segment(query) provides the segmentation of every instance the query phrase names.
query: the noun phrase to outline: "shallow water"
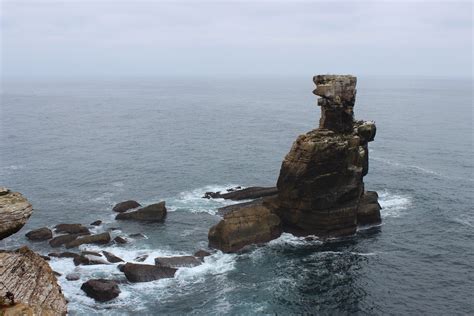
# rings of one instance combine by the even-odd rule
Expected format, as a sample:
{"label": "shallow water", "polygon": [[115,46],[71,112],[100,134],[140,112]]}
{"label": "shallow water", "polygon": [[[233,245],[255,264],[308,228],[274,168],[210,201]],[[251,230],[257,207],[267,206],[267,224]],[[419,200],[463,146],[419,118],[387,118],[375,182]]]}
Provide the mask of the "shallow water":
{"label": "shallow water", "polygon": [[[124,246],[109,246],[105,248],[127,260],[149,253],[148,263],[160,255],[188,254],[207,246],[208,228],[218,222],[216,208],[233,202],[201,199],[202,192],[240,185],[273,185],[277,179],[281,162],[297,136],[315,127],[319,114],[310,78],[291,79],[95,80],[84,82],[4,82],[1,100],[0,183],[26,195],[36,210],[21,232],[1,242],[2,248],[14,248],[25,243],[45,255],[52,250],[44,243],[29,243],[23,235],[30,229],[65,222],[89,223],[100,218],[104,223],[97,231],[117,226],[114,236],[142,232],[147,238],[136,238]],[[472,295],[474,291],[473,210],[472,82],[468,80],[450,80],[419,78],[359,78],[355,117],[376,121],[378,129],[375,141],[370,144],[370,172],[365,179],[366,189],[379,191],[383,222],[382,226],[359,231],[356,236],[327,242],[309,241],[286,234],[262,247],[251,247],[241,254],[213,254],[199,267],[178,269],[176,278],[146,283],[120,285],[122,292],[118,298],[108,303],[96,303],[79,289],[82,282],[92,277],[124,278],[115,266],[73,266],[71,259],[51,259],[51,267],[64,275],[59,280],[68,299],[70,314],[203,314],[207,315],[272,313],[285,314],[407,314],[462,315],[474,313]],[[133,198],[145,204],[165,199],[170,212],[165,224],[145,224],[115,221],[111,209],[114,203]],[[81,280],[70,282],[64,276],[73,271],[81,272]],[[86,246],[91,250],[103,249],[95,246]]]}

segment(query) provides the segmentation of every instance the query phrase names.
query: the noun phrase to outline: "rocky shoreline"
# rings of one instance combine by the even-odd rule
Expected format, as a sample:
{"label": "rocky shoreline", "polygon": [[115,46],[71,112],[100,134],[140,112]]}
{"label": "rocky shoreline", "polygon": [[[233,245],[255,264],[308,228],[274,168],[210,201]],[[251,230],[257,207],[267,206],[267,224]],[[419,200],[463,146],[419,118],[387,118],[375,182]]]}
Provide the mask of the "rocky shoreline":
{"label": "rocky shoreline", "polygon": [[[80,285],[83,293],[99,302],[106,302],[119,296],[121,282],[148,282],[165,278],[173,278],[178,268],[200,266],[216,249],[225,252],[237,252],[249,245],[265,243],[279,237],[284,231],[300,236],[316,236],[320,238],[351,235],[356,232],[357,227],[381,224],[377,192],[365,190],[363,178],[368,172],[368,143],[374,140],[376,129],[374,122],[355,121],[353,113],[356,91],[356,78],[352,76],[323,75],[314,77],[316,88],[314,93],[321,97],[317,104],[322,107],[319,127],[297,138],[282,164],[276,187],[240,187],[230,188],[225,192],[204,192],[203,199],[227,199],[242,202],[218,209],[222,220],[208,230],[209,249],[199,249],[192,255],[154,258],[154,264],[142,264],[148,255],[127,262],[109,251],[90,251],[77,249],[83,245],[118,245],[131,242],[129,236],[114,235],[101,229],[102,219],[89,224],[71,223],[60,223],[51,228],[43,227],[27,232],[25,237],[32,242],[47,242],[54,251],[45,256],[41,256],[24,247],[17,251],[0,251],[0,305],[2,312],[42,314],[67,314],[67,304],[57,280],[55,273],[46,262],[52,257],[69,258],[76,265],[115,265],[123,274],[124,279],[90,279]],[[30,203],[20,194],[1,187],[0,192],[0,240],[20,230],[32,213],[33,209]],[[128,200],[117,204],[112,208],[117,221],[129,220],[139,222],[158,223],[166,221],[167,210],[165,201],[143,206],[138,201]],[[80,275],[75,272],[65,276],[68,281],[80,280]],[[26,284],[33,279],[38,283],[32,288],[27,288]]]}

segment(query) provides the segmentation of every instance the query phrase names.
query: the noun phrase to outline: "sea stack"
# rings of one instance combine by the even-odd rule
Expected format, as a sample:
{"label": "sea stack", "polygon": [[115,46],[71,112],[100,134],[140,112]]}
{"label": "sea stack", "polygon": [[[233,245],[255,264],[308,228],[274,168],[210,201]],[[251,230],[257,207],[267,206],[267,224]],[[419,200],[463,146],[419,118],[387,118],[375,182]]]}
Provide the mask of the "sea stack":
{"label": "sea stack", "polygon": [[282,221],[284,230],[297,235],[338,236],[354,234],[358,225],[372,225],[380,223],[380,206],[375,192],[365,192],[363,178],[368,173],[368,142],[373,141],[376,133],[375,122],[354,120],[353,110],[356,96],[356,77],[349,75],[319,75],[312,78],[317,88],[312,92],[319,97],[318,104],[321,108],[321,116],[318,128],[298,137],[282,164],[277,184],[279,206],[276,211]]}

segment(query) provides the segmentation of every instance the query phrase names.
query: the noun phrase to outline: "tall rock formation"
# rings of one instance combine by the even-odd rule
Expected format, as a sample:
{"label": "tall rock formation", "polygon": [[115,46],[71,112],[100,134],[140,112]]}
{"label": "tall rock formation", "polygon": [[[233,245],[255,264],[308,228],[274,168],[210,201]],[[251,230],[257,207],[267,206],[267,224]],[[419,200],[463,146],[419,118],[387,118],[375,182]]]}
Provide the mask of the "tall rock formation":
{"label": "tall rock formation", "polygon": [[364,192],[363,177],[368,173],[368,143],[374,139],[376,130],[374,122],[355,121],[353,111],[356,93],[356,77],[348,75],[319,75],[312,78],[317,88],[312,92],[319,96],[318,104],[321,108],[321,116],[318,128],[298,137],[282,164],[277,184],[279,204],[277,212],[281,219],[285,230],[300,235],[337,236],[354,234],[359,223],[364,225],[380,223],[380,209],[376,194]]}
{"label": "tall rock formation", "polygon": [[6,188],[0,186],[0,240],[9,236],[15,233],[21,229],[24,225],[31,215],[33,210],[32,205],[21,194],[17,192],[13,192]]}

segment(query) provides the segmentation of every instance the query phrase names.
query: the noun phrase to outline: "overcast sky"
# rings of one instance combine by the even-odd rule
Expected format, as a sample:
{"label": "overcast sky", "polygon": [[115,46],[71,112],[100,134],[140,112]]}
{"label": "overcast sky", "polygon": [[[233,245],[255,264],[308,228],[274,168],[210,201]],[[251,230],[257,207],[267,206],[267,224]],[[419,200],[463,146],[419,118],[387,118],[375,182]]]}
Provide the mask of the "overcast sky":
{"label": "overcast sky", "polygon": [[64,76],[68,77],[101,76],[247,76],[255,75],[288,76],[307,76],[316,73],[350,73],[358,75],[412,75],[466,77],[472,76],[472,2],[418,2],[396,1],[389,2],[293,1],[120,1],[116,0],[88,1],[1,0],[2,75],[6,77]]}

